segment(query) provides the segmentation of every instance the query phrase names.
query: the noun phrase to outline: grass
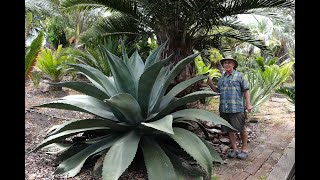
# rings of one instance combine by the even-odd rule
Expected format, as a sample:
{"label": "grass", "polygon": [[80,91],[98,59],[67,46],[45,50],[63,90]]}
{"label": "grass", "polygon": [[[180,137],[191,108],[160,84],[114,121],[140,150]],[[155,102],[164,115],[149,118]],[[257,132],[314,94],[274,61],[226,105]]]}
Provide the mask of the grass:
{"label": "grass", "polygon": [[211,180],[219,180],[219,177],[214,175],[212,177],[211,175]]}
{"label": "grass", "polygon": [[265,175],[261,175],[263,176],[260,176],[260,180],[266,180],[267,177]]}

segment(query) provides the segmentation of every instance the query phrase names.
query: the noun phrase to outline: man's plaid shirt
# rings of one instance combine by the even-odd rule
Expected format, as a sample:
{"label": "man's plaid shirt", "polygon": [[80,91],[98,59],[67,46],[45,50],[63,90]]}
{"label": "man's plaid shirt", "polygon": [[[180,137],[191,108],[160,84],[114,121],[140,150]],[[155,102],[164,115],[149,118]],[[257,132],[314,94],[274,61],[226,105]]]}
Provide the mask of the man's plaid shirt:
{"label": "man's plaid shirt", "polygon": [[243,74],[235,70],[229,75],[228,76],[225,72],[222,77],[219,78],[218,83],[218,92],[221,93],[220,96],[220,102],[219,111],[225,113],[229,113],[244,112],[243,99],[245,90],[249,89],[249,87],[248,83]]}

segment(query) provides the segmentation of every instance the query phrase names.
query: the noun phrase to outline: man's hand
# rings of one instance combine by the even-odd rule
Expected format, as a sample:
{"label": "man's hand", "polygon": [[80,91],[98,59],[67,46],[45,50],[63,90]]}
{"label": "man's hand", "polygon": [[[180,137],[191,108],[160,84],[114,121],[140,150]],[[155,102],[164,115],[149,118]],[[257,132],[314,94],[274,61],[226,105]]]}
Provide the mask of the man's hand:
{"label": "man's hand", "polygon": [[213,91],[217,92],[217,88],[214,84],[212,80],[208,75],[207,77],[207,83]]}
{"label": "man's hand", "polygon": [[253,106],[251,104],[247,104],[246,107],[247,112],[252,112],[253,108]]}

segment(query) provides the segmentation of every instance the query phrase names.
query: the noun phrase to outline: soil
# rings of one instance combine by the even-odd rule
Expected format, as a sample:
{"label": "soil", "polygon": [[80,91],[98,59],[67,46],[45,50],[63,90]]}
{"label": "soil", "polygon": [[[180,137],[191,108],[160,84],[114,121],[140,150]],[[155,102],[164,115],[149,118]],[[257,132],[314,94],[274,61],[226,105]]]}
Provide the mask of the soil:
{"label": "soil", "polygon": [[[92,116],[85,113],[49,108],[39,108],[33,109],[32,106],[53,101],[64,96],[74,94],[79,94],[78,92],[68,89],[63,88],[62,91],[49,91],[48,85],[42,80],[37,88],[36,88],[30,80],[25,82],[25,152],[26,150],[25,159],[25,179],[30,180],[39,179],[43,180],[62,179],[66,179],[61,176],[53,174],[56,168],[54,161],[56,157],[55,155],[45,153],[45,151],[40,150],[35,153],[26,153],[34,148],[43,140],[45,135],[49,128],[56,124],[60,124],[70,119],[80,118],[78,119],[88,118]],[[262,128],[256,128],[257,123],[249,123],[252,130],[261,129],[268,126],[268,122],[269,116],[272,116],[273,123],[281,123],[285,116],[284,112],[289,115],[291,119],[294,119],[294,110],[292,105],[282,96],[273,98],[279,99],[276,106],[274,101],[268,101],[261,107],[259,111],[250,115],[248,119],[253,122],[257,121],[262,122],[258,124]],[[95,180],[102,179],[92,175],[92,168],[84,168],[77,176],[68,179],[77,180]],[[143,171],[131,170],[130,168],[119,178],[122,179],[141,180],[145,179]],[[216,111],[218,107],[210,105],[201,107],[208,110]],[[69,81],[67,78],[62,81]],[[254,133],[259,135],[259,132]]]}

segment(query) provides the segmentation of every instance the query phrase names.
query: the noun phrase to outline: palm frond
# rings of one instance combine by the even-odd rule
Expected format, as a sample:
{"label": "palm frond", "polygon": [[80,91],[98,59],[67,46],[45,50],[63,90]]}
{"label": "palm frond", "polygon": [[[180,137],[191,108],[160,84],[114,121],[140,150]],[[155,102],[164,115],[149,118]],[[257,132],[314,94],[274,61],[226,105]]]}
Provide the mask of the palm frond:
{"label": "palm frond", "polygon": [[137,36],[138,28],[138,24],[136,20],[129,16],[118,13],[114,13],[110,16],[104,17],[97,21],[95,25],[93,26],[80,36],[80,41],[84,43],[88,43],[103,39],[104,38],[110,36],[118,36],[125,35],[132,36]]}
{"label": "palm frond", "polygon": [[58,5],[49,0],[25,0],[25,8],[26,12],[31,12],[35,14],[42,14],[47,16],[51,16],[53,17],[58,16],[62,13],[61,12]]}
{"label": "palm frond", "polygon": [[66,0],[61,4],[65,11],[87,11],[93,9],[100,8],[104,10],[105,11],[112,11],[110,12],[116,11],[127,14],[134,15],[136,12],[136,6],[134,1],[122,0],[111,0],[107,1],[93,0]]}
{"label": "palm frond", "polygon": [[295,5],[293,0],[239,0],[237,1],[225,1],[223,14],[226,16],[234,15],[238,14],[242,14],[248,11],[253,9],[266,8],[294,8]]}

